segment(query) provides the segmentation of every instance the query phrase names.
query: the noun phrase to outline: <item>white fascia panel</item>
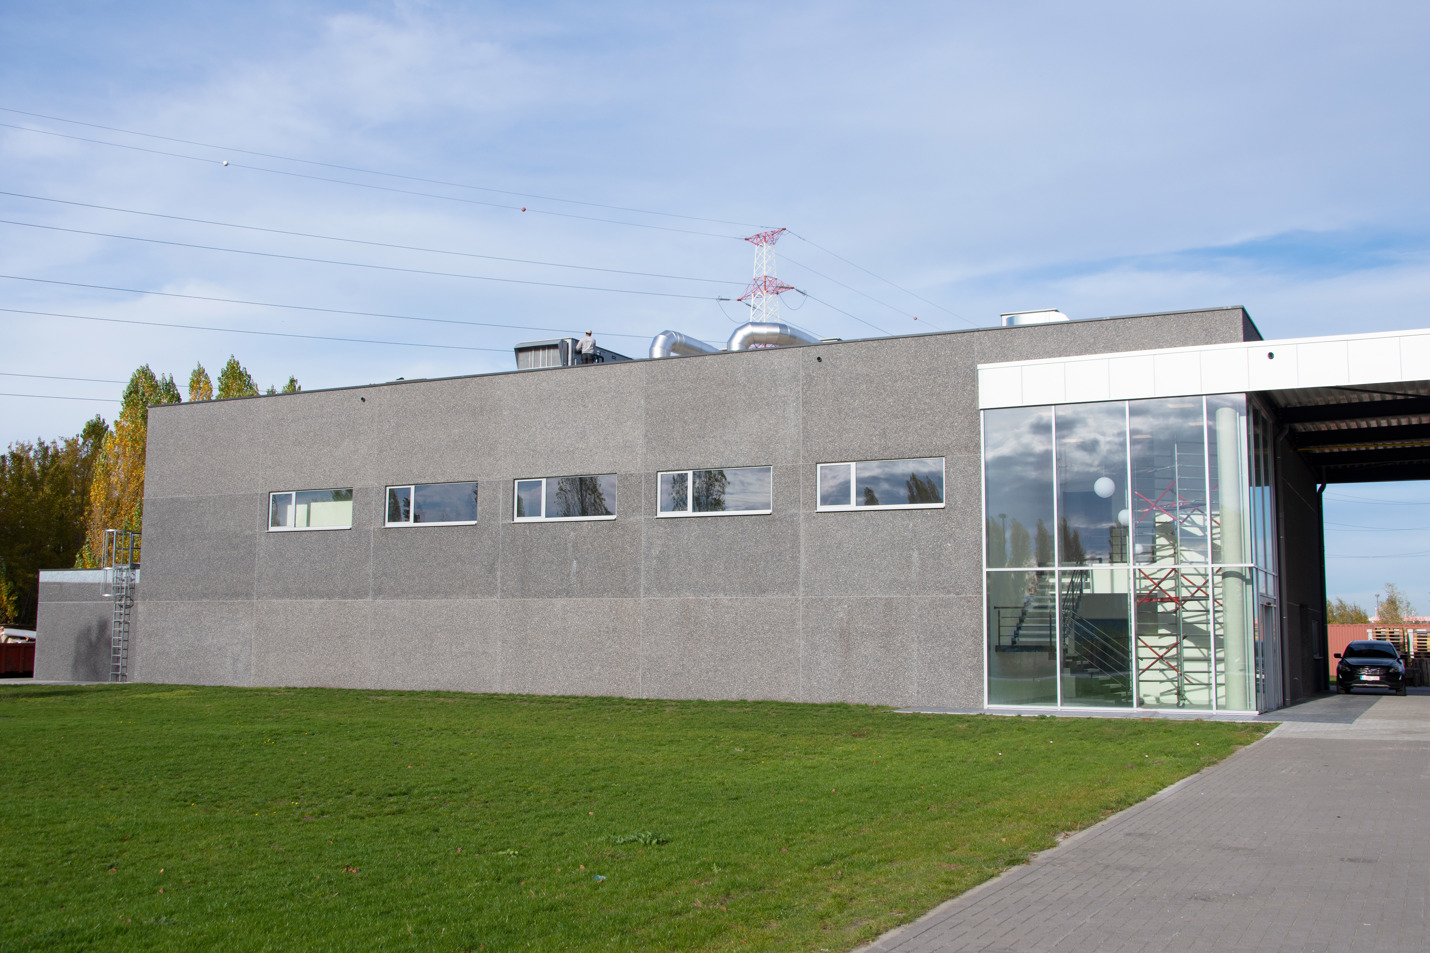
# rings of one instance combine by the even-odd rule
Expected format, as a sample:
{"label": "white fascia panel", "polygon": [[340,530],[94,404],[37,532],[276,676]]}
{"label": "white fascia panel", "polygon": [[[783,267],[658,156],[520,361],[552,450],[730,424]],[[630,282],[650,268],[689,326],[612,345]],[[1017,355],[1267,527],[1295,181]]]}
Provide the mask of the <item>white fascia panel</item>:
{"label": "white fascia panel", "polygon": [[1065,387],[1067,402],[1096,402],[1109,400],[1110,376],[1108,362],[1105,358],[1088,360],[1072,361],[1066,365]]}
{"label": "white fascia panel", "polygon": [[1065,364],[1059,363],[1054,365],[1040,366],[1026,366],[1022,368],[1022,396],[1025,405],[1066,403]]}
{"label": "white fascia panel", "polygon": [[1155,362],[1152,354],[1136,354],[1123,356],[1112,356],[1108,358],[1109,376],[1109,399],[1117,400],[1151,396],[1155,393]]}
{"label": "white fascia panel", "polygon": [[1430,380],[1430,334],[1412,334],[1400,338],[1400,361],[1403,378],[1409,380]]}
{"label": "white fascia panel", "polygon": [[1348,342],[1349,383],[1361,384],[1390,382],[1402,379],[1399,339],[1382,339],[1356,340]]}
{"label": "white fascia panel", "polygon": [[1244,392],[1249,389],[1248,354],[1243,348],[1233,350],[1214,350],[1200,352],[1201,378],[1205,393],[1235,393]]}
{"label": "white fascia panel", "polygon": [[1274,342],[1264,342],[1259,349],[1249,351],[1248,358],[1251,389],[1256,391],[1288,389],[1302,386],[1298,372],[1297,348],[1293,346],[1279,346]]}
{"label": "white fascia panel", "polygon": [[1017,406],[1023,405],[1022,394],[1022,370],[1016,366],[1002,366],[979,369],[978,376],[979,406],[984,408]]}
{"label": "white fascia panel", "polygon": [[1200,356],[1193,352],[1169,352],[1153,356],[1154,370],[1154,388],[1157,396],[1177,396],[1202,393]]}
{"label": "white fascia panel", "polygon": [[1430,380],[1430,328],[1411,331],[1235,343],[1010,362],[979,365],[980,407],[1030,406],[1040,404],[1210,394]]}
{"label": "white fascia panel", "polygon": [[1343,341],[1308,342],[1297,346],[1298,375],[1303,380],[1313,380],[1319,383],[1306,386],[1342,386],[1350,383],[1348,342]]}

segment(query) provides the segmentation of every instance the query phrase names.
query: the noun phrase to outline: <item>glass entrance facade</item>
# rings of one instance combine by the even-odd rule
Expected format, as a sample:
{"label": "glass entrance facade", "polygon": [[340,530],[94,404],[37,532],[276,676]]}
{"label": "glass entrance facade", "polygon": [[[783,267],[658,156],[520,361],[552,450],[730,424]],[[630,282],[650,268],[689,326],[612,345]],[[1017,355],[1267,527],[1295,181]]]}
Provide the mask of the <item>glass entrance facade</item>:
{"label": "glass entrance facade", "polygon": [[996,706],[1174,709],[1249,711],[1280,705],[1264,673],[1275,670],[1275,533],[1271,443],[1266,418],[1241,395],[1227,395],[984,410],[985,540],[987,703]]}

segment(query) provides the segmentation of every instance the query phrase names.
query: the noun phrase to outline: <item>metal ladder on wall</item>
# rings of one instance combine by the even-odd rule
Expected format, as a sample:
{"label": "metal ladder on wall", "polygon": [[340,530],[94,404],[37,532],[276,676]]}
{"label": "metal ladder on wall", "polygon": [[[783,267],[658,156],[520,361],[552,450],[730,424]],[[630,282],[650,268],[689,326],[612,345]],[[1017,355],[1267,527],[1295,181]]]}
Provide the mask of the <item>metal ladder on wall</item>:
{"label": "metal ladder on wall", "polygon": [[101,563],[104,574],[102,594],[112,600],[110,669],[109,682],[123,682],[127,680],[129,640],[136,579],[138,565],[135,558],[139,545],[139,534],[130,531],[110,529],[105,531]]}

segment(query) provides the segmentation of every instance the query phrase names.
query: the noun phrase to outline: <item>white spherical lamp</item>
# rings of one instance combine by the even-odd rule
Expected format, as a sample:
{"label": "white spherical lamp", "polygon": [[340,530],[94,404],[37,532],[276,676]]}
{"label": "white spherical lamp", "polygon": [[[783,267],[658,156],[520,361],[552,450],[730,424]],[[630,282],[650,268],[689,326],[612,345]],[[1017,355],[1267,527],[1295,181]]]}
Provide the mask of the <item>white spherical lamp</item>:
{"label": "white spherical lamp", "polygon": [[1116,492],[1116,484],[1111,478],[1103,476],[1097,479],[1093,485],[1093,490],[1098,497],[1105,499],[1109,498]]}

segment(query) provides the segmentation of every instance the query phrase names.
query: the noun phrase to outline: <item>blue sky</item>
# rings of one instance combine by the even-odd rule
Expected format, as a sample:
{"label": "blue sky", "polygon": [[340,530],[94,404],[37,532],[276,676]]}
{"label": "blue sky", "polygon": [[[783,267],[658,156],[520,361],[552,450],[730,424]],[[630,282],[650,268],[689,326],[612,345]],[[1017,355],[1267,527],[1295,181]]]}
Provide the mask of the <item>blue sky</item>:
{"label": "blue sky", "polygon": [[[0,278],[0,306],[23,311],[388,342],[354,343],[133,325],[0,312],[0,392],[113,398],[117,385],[16,377],[25,374],[121,379],[142,362],[183,381],[198,360],[212,371],[235,353],[265,386],[295,374],[306,388],[508,368],[514,342],[595,328],[602,344],[636,355],[665,327],[721,342],[742,318],[737,297],[753,263],[742,236],[763,225],[791,228],[778,247],[780,274],[811,297],[786,296],[785,318],[827,337],[993,325],[999,312],[1056,306],[1075,318],[1242,303],[1269,338],[1428,326],[1430,294],[1427,155],[1430,8],[1414,3],[993,4],[727,3],[23,3],[0,5],[0,107],[217,145],[210,149],[0,111],[0,192],[0,241],[0,275],[167,293],[170,297]],[[1394,529],[1384,534],[1328,527],[1328,551],[1430,552],[1430,495],[1413,488],[1354,488],[1345,522]],[[71,434],[105,403],[0,396],[0,442]],[[1365,601],[1388,578],[1416,593],[1430,558],[1331,560],[1332,590]],[[21,195],[257,227],[573,266],[556,267],[343,243],[38,201]],[[135,237],[409,269],[406,273],[133,241]],[[40,134],[15,125],[137,147],[126,149]],[[327,311],[264,308],[202,298],[298,305]],[[373,176],[332,165],[415,177]]]}

